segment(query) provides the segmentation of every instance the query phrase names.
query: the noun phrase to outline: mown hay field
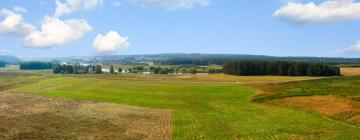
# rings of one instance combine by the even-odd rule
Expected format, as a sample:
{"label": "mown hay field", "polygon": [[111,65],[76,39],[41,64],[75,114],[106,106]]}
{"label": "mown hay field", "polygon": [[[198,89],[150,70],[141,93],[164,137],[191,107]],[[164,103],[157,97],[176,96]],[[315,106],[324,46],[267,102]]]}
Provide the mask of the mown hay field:
{"label": "mown hay field", "polygon": [[343,67],[345,68],[341,68],[341,71],[342,75],[347,76],[353,76],[360,75],[360,68],[354,67],[355,68],[347,67]]}
{"label": "mown hay field", "polygon": [[40,139],[44,140],[53,139],[65,139],[69,140],[84,139],[117,139],[121,140],[144,139],[151,139],[168,140],[172,139],[172,119],[170,110],[151,109],[147,108],[128,106],[111,103],[104,103],[89,101],[84,101],[69,99],[47,97],[31,94],[24,94],[0,92],[0,140],[29,139]]}

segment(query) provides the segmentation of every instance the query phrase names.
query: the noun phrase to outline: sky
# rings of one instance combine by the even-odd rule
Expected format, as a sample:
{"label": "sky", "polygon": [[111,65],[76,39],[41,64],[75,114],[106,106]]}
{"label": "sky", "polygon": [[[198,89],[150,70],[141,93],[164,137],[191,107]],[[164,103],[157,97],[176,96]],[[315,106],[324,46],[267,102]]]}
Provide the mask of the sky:
{"label": "sky", "polygon": [[246,54],[280,56],[309,56],[332,57],[360,57],[360,1],[356,0],[1,0],[0,5],[0,55],[12,55],[20,57],[54,57],[77,56],[114,55],[173,53]]}

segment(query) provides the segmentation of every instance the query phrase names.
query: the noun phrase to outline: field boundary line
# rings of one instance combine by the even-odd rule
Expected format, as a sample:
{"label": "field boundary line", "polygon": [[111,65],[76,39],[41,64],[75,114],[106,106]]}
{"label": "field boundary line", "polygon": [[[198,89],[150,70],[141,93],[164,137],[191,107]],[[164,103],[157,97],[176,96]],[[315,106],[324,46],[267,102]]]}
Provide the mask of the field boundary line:
{"label": "field boundary line", "polygon": [[320,115],[321,117],[330,121],[340,124],[354,128],[360,128],[354,125],[349,124],[344,122],[338,121],[322,115]]}

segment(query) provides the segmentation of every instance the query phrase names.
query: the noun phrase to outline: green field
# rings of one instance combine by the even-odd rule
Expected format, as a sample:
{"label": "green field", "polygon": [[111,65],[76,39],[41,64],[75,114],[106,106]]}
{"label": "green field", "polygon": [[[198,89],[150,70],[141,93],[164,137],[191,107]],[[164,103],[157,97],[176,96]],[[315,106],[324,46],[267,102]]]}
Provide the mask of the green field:
{"label": "green field", "polygon": [[[40,80],[24,86],[18,86],[10,91],[69,98],[100,101],[139,106],[166,109],[170,109],[174,111],[173,119],[174,129],[173,139],[289,139],[293,138],[314,139],[360,139],[360,129],[331,120],[317,113],[313,113],[295,109],[290,109],[252,102],[253,97],[255,94],[255,89],[242,83],[241,78],[237,77],[225,78],[222,76],[207,78],[192,77],[185,80],[178,77],[165,76],[161,79],[152,80],[139,76],[120,75],[116,76],[106,76],[102,77],[91,75],[86,75],[76,76],[61,76],[47,77],[46,80]],[[262,81],[275,81],[273,77],[248,77],[243,79],[245,83],[251,81],[261,81],[263,78],[268,79]],[[281,77],[285,80],[291,81],[297,78]]]}

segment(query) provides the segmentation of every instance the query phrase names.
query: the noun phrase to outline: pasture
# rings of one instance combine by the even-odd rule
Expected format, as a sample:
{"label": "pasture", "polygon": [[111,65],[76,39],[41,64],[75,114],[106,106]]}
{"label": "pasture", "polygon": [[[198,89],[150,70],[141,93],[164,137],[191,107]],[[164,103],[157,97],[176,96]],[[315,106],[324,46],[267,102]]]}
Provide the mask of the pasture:
{"label": "pasture", "polygon": [[[321,138],[326,139],[358,139],[360,131],[358,127],[328,118],[324,115],[315,111],[281,106],[277,104],[258,103],[251,101],[256,97],[266,97],[257,95],[258,91],[262,90],[268,86],[283,85],[278,88],[288,86],[287,83],[303,82],[303,80],[308,80],[319,81],[312,77],[287,77],[265,76],[240,77],[223,75],[194,75],[184,76],[164,75],[160,76],[156,75],[89,75],[47,76],[47,78],[16,86],[7,91],[13,92],[28,93],[59,98],[59,97],[80,100],[88,100],[98,102],[105,102],[149,108],[172,110],[172,138],[175,139],[317,139]],[[352,94],[357,95],[359,90],[354,88]],[[275,95],[275,93],[265,95]],[[17,77],[13,80],[17,81]]]}

